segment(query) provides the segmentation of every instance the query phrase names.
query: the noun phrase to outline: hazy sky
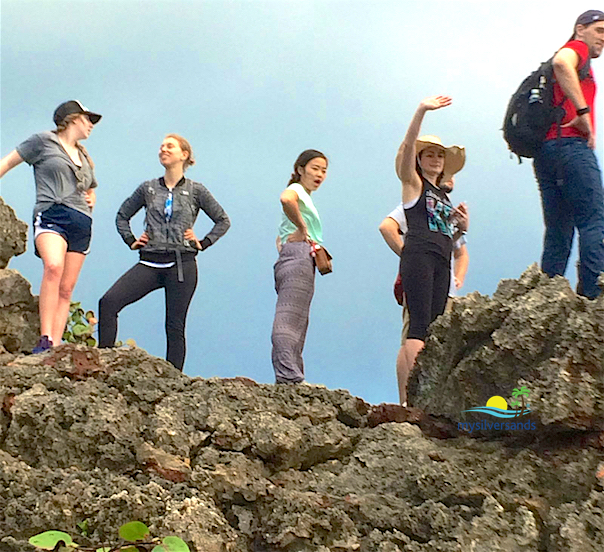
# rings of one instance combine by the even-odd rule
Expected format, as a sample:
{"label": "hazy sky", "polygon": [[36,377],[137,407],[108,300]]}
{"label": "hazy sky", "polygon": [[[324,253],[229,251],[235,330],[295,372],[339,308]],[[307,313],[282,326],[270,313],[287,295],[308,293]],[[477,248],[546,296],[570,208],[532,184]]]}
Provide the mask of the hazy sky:
{"label": "hazy sky", "polygon": [[[325,243],[334,257],[334,274],[317,278],[305,355],[307,380],[345,389],[371,402],[398,401],[394,364],[400,340],[400,311],[391,294],[399,260],[382,241],[377,225],[400,201],[400,184],[394,172],[394,156],[420,99],[437,93],[453,96],[453,106],[427,115],[422,131],[467,147],[467,166],[458,176],[453,202],[467,201],[471,214],[469,239],[470,268],[463,292],[493,293],[500,278],[516,277],[540,257],[543,228],[540,201],[530,162],[519,165],[509,155],[500,130],[507,101],[522,79],[565,42],[579,13],[597,6],[592,2],[497,1],[259,0],[122,1],[1,0],[1,156],[33,133],[52,128],[52,114],[58,103],[75,98],[104,116],[85,144],[94,159],[99,186],[91,251],[73,297],[96,312],[98,299],[138,258],[119,238],[113,221],[120,203],[143,181],[163,174],[156,153],[165,133],[176,132],[190,139],[198,162],[186,175],[205,184],[232,218],[232,229],[210,249],[198,256],[200,283],[188,317],[188,351],[185,373],[207,377],[244,375],[261,382],[273,382],[269,341],[275,302],[272,267],[277,257],[274,243],[280,215],[279,195],[286,185],[296,156],[307,147],[325,151],[330,161],[327,180],[313,198],[323,220]],[[140,346],[161,357],[165,353],[163,293],[158,291],[120,314],[119,339],[134,338]],[[1,195],[29,224],[34,200],[33,171],[24,163],[1,180]],[[30,280],[37,294],[42,272],[41,263],[33,254],[30,240],[28,252],[10,263]],[[598,100],[598,157],[602,161],[602,91]],[[604,60],[594,60],[593,68],[600,86],[604,86]],[[202,213],[195,229],[201,238],[212,224]],[[142,217],[139,213],[132,226],[140,233]]]}

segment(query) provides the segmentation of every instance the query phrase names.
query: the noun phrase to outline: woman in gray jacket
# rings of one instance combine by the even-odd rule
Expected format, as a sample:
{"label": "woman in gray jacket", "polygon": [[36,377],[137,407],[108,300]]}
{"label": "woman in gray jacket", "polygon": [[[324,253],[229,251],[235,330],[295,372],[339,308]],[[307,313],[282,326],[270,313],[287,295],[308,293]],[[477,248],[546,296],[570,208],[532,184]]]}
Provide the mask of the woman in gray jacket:
{"label": "woman in gray jacket", "polygon": [[[208,248],[230,228],[230,221],[223,209],[203,185],[184,177],[184,171],[195,162],[190,144],[178,134],[168,134],[160,147],[159,159],[165,170],[163,177],[145,182],[121,205],[116,218],[116,225],[123,240],[132,250],[139,250],[140,260],[109,289],[99,302],[99,347],[114,347],[117,331],[117,315],[124,307],[137,301],[156,289],[165,288],[166,306],[165,326],[167,341],[166,359],[182,372],[185,356],[185,324],[187,312],[197,284],[196,254]],[[196,236],[192,228],[201,208],[215,223],[211,231],[200,241]],[[130,225],[131,218],[143,207],[145,208],[145,230],[138,239],[133,234]]]}

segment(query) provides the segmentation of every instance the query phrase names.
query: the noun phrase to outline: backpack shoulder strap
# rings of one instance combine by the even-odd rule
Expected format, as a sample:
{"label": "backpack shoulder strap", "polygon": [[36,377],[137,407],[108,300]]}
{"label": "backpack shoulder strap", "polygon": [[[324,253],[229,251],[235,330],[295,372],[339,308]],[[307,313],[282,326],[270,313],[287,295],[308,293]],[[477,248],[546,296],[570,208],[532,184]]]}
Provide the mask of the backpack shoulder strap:
{"label": "backpack shoulder strap", "polygon": [[588,57],[588,58],[585,64],[578,72],[579,80],[582,81],[588,77],[590,73],[591,65],[591,57]]}

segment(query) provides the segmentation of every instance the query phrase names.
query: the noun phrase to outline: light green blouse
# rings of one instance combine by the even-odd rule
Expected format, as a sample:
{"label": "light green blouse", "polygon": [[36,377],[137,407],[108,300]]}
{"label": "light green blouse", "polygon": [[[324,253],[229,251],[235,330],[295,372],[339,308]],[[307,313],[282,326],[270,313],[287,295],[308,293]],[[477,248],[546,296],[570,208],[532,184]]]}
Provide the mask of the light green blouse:
{"label": "light green blouse", "polygon": [[[298,204],[303,219],[307,226],[309,235],[312,240],[320,244],[323,242],[322,233],[322,226],[320,218],[311,198],[311,197],[301,184],[297,183],[293,183],[287,187],[297,193],[298,197]],[[296,226],[283,212],[281,222],[279,226],[279,237],[283,245],[286,241],[288,236],[297,230]]]}

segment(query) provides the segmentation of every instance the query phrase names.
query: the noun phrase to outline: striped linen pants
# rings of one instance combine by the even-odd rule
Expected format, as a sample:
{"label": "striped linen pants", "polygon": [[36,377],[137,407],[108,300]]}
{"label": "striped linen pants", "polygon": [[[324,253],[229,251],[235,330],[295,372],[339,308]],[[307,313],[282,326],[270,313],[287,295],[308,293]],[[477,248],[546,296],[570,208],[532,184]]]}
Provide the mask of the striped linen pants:
{"label": "striped linen pants", "polygon": [[278,260],[274,266],[275,288],[278,296],[272,334],[272,361],[275,373],[276,383],[296,383],[304,381],[304,366],[302,354],[309,321],[310,306],[314,291],[314,261],[310,254],[310,245],[305,242],[292,242],[283,244]]}

